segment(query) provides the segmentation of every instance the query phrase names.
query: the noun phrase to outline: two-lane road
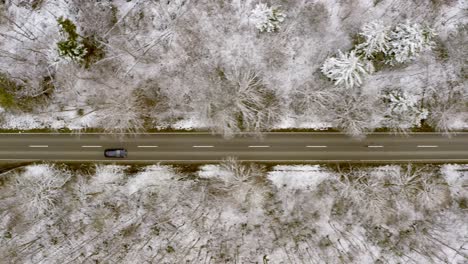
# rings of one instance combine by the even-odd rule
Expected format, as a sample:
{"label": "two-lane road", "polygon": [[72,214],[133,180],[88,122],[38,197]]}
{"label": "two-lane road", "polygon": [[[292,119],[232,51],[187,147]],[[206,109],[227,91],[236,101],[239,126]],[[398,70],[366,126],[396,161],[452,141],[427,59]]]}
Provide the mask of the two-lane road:
{"label": "two-lane road", "polygon": [[311,162],[344,161],[349,162],[410,161],[459,161],[468,161],[468,133],[459,133],[451,138],[437,133],[416,133],[406,136],[387,133],[376,133],[370,134],[362,141],[353,139],[341,133],[268,133],[261,139],[245,135],[241,135],[229,140],[206,133],[157,133],[116,136],[106,134],[92,133],[77,135],[72,134],[30,133],[0,134],[0,161],[27,160],[74,161],[107,161],[116,159],[105,159],[103,153],[105,148],[122,147],[128,149],[129,154],[127,158],[121,161],[132,162],[209,162],[218,161],[229,156],[234,156],[241,160],[268,162],[283,162],[290,161]]}

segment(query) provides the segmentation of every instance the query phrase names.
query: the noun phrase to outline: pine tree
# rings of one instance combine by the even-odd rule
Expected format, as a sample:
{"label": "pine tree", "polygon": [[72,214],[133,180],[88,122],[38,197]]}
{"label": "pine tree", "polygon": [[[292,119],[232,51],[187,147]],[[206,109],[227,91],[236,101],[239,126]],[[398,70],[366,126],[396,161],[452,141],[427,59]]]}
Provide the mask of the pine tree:
{"label": "pine tree", "polygon": [[65,19],[62,17],[57,18],[58,25],[59,23],[61,33],[67,38],[58,42],[57,45],[60,56],[64,57],[68,57],[75,61],[81,61],[85,55],[86,55],[87,51],[81,40],[81,38],[76,31],[76,25],[69,19]]}
{"label": "pine tree", "polygon": [[428,112],[426,109],[421,109],[418,105],[418,98],[415,96],[404,91],[398,90],[393,90],[388,93],[384,98],[387,104],[387,112],[385,116],[384,124],[391,129],[394,129],[401,132],[405,132],[412,127],[420,125],[422,119],[427,118]]}
{"label": "pine tree", "polygon": [[382,21],[376,21],[365,24],[361,29],[361,31],[359,34],[364,38],[364,42],[356,46],[356,50],[361,53],[367,58],[373,58],[375,53],[382,52],[386,54],[389,48],[389,42],[390,38],[389,35],[389,31],[390,27],[384,25]]}
{"label": "pine tree", "polygon": [[389,55],[393,58],[386,62],[391,64],[395,62],[400,63],[404,63],[410,61],[414,59],[421,53],[426,50],[430,50],[434,43],[432,39],[435,35],[432,29],[428,27],[424,27],[417,23],[411,24],[408,20],[407,22],[397,25],[390,33],[390,48]]}
{"label": "pine tree", "polygon": [[351,52],[347,53],[343,53],[339,50],[338,57],[331,57],[326,60],[321,68],[322,73],[326,75],[329,78],[335,81],[335,85],[339,85],[344,84],[346,88],[352,88],[355,86],[359,86],[363,83],[363,78],[373,72],[373,68],[372,64],[368,61],[363,61],[356,55],[356,51],[352,50]]}
{"label": "pine tree", "polygon": [[251,19],[252,19],[257,29],[261,32],[272,32],[277,31],[280,27],[280,23],[283,22],[286,16],[278,7],[268,7],[267,4],[259,3],[251,13],[252,13]]}

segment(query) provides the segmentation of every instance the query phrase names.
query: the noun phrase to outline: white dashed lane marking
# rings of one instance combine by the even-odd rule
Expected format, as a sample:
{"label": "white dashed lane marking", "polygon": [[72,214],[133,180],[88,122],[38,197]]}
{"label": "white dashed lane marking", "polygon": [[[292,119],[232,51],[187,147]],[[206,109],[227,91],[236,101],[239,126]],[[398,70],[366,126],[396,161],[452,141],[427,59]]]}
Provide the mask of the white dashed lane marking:
{"label": "white dashed lane marking", "polygon": [[435,145],[419,145],[416,147],[421,148],[436,148],[439,146]]}
{"label": "white dashed lane marking", "polygon": [[148,145],[144,146],[138,146],[138,148],[156,148],[159,146],[151,146]]}
{"label": "white dashed lane marking", "polygon": [[305,147],[310,148],[325,148],[328,146],[321,145],[313,146],[315,145],[310,145]]}
{"label": "white dashed lane marking", "polygon": [[261,145],[254,145],[250,146],[247,147],[251,148],[268,148],[271,146]]}
{"label": "white dashed lane marking", "polygon": [[215,146],[209,145],[197,145],[193,146],[193,148],[212,148]]}
{"label": "white dashed lane marking", "polygon": [[49,146],[47,145],[29,145],[29,147],[34,148],[46,148]]}
{"label": "white dashed lane marking", "polygon": [[383,146],[381,145],[369,145],[368,148],[383,148]]}
{"label": "white dashed lane marking", "polygon": [[81,147],[86,148],[99,148],[103,146],[91,145],[85,145]]}

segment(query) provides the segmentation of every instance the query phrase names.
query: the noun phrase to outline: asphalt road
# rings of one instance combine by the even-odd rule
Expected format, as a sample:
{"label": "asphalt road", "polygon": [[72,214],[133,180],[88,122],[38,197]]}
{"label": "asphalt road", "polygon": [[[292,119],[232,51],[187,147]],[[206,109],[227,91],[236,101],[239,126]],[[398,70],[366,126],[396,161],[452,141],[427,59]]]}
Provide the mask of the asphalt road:
{"label": "asphalt road", "polygon": [[369,134],[365,139],[360,141],[339,133],[322,133],[266,133],[263,140],[246,135],[240,135],[230,140],[225,140],[218,136],[214,136],[208,133],[163,133],[128,135],[117,136],[105,134],[84,134],[80,135],[66,134],[41,134],[37,133],[23,134],[0,134],[0,161],[48,160],[53,161],[116,161],[116,159],[105,158],[103,154],[105,148],[123,147],[127,149],[129,154],[124,162],[155,162],[155,161],[176,163],[193,162],[211,162],[218,161],[228,156],[235,156],[240,160],[266,162],[284,162],[288,161],[305,162],[336,162],[340,161],[351,162],[408,161],[431,162],[431,161],[458,162],[468,161],[468,133],[462,133],[449,137],[436,133],[418,133],[405,136],[386,133],[379,133]]}

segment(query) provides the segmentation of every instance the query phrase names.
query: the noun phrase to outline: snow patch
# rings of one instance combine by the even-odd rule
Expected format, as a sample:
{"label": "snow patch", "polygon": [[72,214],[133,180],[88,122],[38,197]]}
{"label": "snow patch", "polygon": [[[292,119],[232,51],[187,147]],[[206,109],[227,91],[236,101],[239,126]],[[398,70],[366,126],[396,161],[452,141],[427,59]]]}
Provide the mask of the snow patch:
{"label": "snow patch", "polygon": [[147,167],[141,172],[137,173],[133,178],[129,179],[126,187],[130,195],[137,192],[149,187],[154,186],[158,186],[162,184],[166,181],[173,179],[175,175],[172,169],[172,167],[168,166],[153,165]]}
{"label": "snow patch", "polygon": [[128,167],[129,166],[111,165],[97,165],[95,174],[93,180],[96,184],[107,184],[118,183],[124,179],[125,175],[125,171]]}
{"label": "snow patch", "polygon": [[205,165],[201,166],[198,172],[198,176],[202,178],[208,178],[206,179],[215,178],[222,178],[222,179],[230,177],[231,173],[232,172],[227,171],[220,166],[218,165]]}
{"label": "snow patch", "polygon": [[296,189],[313,189],[322,182],[326,178],[331,176],[331,173],[322,168],[318,165],[289,166],[283,165],[278,165],[273,168],[273,170],[268,173],[268,178],[277,188]]}

